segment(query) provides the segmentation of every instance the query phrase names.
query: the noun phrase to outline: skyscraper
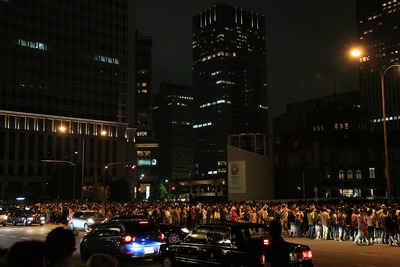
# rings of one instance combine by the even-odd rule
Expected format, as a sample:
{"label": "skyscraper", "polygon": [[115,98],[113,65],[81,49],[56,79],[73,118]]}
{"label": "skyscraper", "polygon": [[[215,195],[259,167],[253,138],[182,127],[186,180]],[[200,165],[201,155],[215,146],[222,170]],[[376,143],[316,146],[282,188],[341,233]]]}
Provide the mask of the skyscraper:
{"label": "skyscraper", "polygon": [[161,83],[159,93],[154,96],[154,115],[155,127],[157,139],[160,145],[159,167],[161,180],[168,180],[172,181],[190,178],[193,167],[193,127],[192,129],[193,99],[190,86],[167,83]]}
{"label": "skyscraper", "polygon": [[[371,117],[375,130],[382,131],[382,106],[380,72],[382,72],[393,64],[399,64],[400,40],[400,12],[399,14],[400,4],[398,1],[385,0],[358,0],[357,3],[358,40],[364,54],[360,60],[360,88],[364,99],[364,105]],[[389,132],[394,131],[400,131],[400,96],[399,73],[399,68],[391,68],[386,71],[384,83],[385,87],[386,118]]]}
{"label": "skyscraper", "polygon": [[[105,1],[92,0],[80,1],[45,0],[41,1],[12,0],[14,1],[0,1],[0,62],[0,198],[12,197],[23,194],[42,198],[46,196],[66,198],[71,198],[71,190],[77,197],[81,195],[80,185],[87,182],[93,184],[100,181],[105,174],[104,165],[114,162],[123,162],[133,158],[134,152],[129,152],[133,139],[136,124],[134,104],[135,99],[135,29],[134,2],[125,0]],[[108,172],[108,177],[127,177],[126,171],[112,167]],[[56,185],[56,196],[50,184]],[[48,160],[47,166],[40,160]],[[77,167],[82,171],[71,171]]]}
{"label": "skyscraper", "polygon": [[265,17],[261,14],[222,4],[218,4],[193,16],[193,62],[192,73],[195,104],[194,130],[195,146],[194,158],[199,176],[204,177],[211,174],[224,175],[226,171],[227,149],[227,140],[229,135],[244,133],[259,133],[264,134],[268,133],[268,110],[267,87],[266,54],[265,25]]}

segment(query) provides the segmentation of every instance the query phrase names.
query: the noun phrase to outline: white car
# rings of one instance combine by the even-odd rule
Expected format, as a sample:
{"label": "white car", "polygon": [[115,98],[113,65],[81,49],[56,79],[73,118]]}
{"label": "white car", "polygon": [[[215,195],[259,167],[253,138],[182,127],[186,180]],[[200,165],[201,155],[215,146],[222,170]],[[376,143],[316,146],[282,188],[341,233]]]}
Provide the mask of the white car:
{"label": "white car", "polygon": [[105,220],[105,217],[100,213],[96,211],[76,211],[73,215],[71,219],[68,224],[69,228],[73,230],[76,229],[80,230],[84,230],[86,233],[92,224],[96,224],[100,223]]}
{"label": "white car", "polygon": [[8,225],[7,224],[7,213],[5,211],[1,210],[0,211],[0,224],[4,226]]}

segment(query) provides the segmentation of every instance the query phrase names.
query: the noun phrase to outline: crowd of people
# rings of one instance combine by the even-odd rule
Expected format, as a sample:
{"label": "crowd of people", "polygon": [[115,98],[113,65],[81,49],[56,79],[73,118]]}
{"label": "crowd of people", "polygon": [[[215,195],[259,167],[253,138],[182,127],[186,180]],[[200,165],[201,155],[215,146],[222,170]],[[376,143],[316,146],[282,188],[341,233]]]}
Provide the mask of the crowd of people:
{"label": "crowd of people", "polygon": [[[159,222],[184,226],[191,229],[200,224],[223,221],[241,221],[268,224],[274,220],[278,220],[281,224],[282,234],[287,237],[306,237],[318,240],[352,241],[357,244],[363,243],[370,245],[377,243],[398,245],[400,238],[400,205],[396,204],[389,206],[381,203],[363,202],[357,203],[348,201],[332,202],[286,203],[278,203],[268,202],[264,203],[254,202],[193,203],[183,202],[146,202],[108,203],[105,207],[101,204],[93,202],[81,203],[38,203],[30,205],[4,205],[0,206],[4,210],[10,210],[16,208],[29,208],[46,215],[46,222],[56,224],[66,224],[74,212],[78,210],[94,210],[98,211],[108,218],[118,215],[132,214],[131,215],[139,214]],[[44,254],[57,255],[56,251],[46,251],[46,242],[50,242],[50,233],[44,244]],[[49,263],[45,266],[59,266],[50,263],[52,258],[46,258]],[[72,253],[72,251],[62,248],[63,253]],[[23,246],[33,246],[34,244],[27,243]],[[8,255],[12,255],[12,247]],[[58,254],[57,259],[63,256]],[[37,243],[36,250],[40,247]],[[88,264],[97,260],[93,259]],[[57,250],[58,248],[54,246],[52,248]],[[71,246],[75,250],[75,245]]]}

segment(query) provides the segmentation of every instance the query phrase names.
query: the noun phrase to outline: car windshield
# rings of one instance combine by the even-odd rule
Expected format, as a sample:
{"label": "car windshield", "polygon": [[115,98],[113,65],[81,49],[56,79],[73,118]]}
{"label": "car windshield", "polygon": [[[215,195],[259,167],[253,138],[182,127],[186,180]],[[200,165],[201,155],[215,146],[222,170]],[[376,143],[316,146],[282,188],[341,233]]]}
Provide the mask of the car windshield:
{"label": "car windshield", "polygon": [[143,221],[137,221],[139,222],[128,223],[124,224],[125,227],[127,232],[132,233],[144,233],[158,231],[158,228],[156,224],[152,222]]}
{"label": "car windshield", "polygon": [[97,218],[104,218],[104,217],[101,213],[97,212],[86,212],[85,215],[86,217]]}

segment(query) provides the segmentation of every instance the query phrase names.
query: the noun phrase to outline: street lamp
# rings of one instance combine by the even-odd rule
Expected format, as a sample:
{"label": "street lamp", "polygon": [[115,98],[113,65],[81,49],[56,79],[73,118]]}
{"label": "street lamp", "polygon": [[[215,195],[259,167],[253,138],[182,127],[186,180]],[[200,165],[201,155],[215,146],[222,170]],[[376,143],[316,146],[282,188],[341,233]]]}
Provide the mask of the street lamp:
{"label": "street lamp", "polygon": [[106,178],[106,172],[110,166],[117,165],[123,165],[128,166],[129,164],[130,163],[122,162],[114,162],[107,164],[104,168],[103,173],[102,182],[104,193],[103,200],[103,204],[104,214],[106,217],[106,184],[105,186]]}
{"label": "street lamp", "polygon": [[[387,190],[388,204],[392,206],[392,194],[391,179],[389,168],[389,154],[388,150],[387,131],[387,125],[385,97],[385,75],[387,72],[389,70],[396,67],[400,67],[400,64],[391,64],[383,69],[379,68],[380,81],[381,89],[381,98],[383,126],[384,144],[385,167],[385,173]],[[362,51],[357,49],[355,49],[351,51],[351,55],[355,57],[359,57],[362,55]]]}
{"label": "street lamp", "polygon": [[[84,136],[82,136],[82,146],[81,151],[82,149],[81,160],[81,200],[83,200],[83,192],[82,192],[84,185],[84,181],[85,163],[85,149],[86,137]],[[66,133],[68,128],[62,125],[59,128],[60,132],[62,133]],[[104,130],[101,130],[100,132],[101,136],[104,136],[108,133]],[[73,128],[70,129],[74,131],[72,132],[75,132],[81,135],[83,134],[79,131]]]}

